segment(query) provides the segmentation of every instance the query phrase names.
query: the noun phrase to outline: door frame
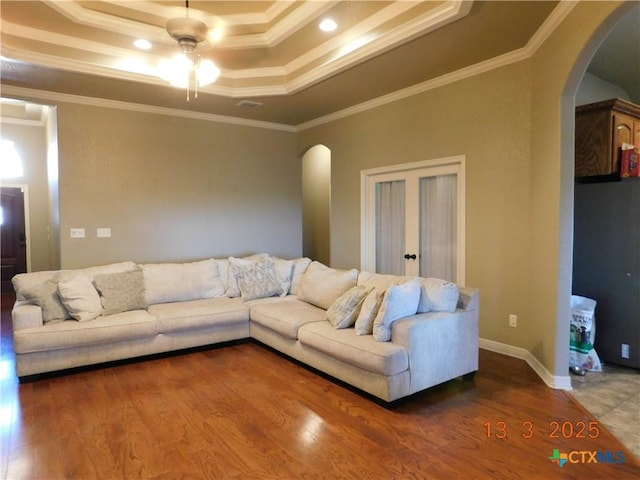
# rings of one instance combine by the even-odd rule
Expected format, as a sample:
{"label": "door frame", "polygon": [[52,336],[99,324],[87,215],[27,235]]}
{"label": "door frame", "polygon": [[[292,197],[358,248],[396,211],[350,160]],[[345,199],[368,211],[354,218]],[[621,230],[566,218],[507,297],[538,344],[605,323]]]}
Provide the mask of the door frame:
{"label": "door frame", "polygon": [[9,183],[1,182],[0,187],[5,188],[19,188],[23,191],[24,214],[26,244],[26,266],[27,272],[31,272],[31,241],[29,203],[28,184]]}
{"label": "door frame", "polygon": [[361,253],[360,266],[363,271],[375,272],[375,184],[384,178],[401,173],[422,170],[433,170],[434,174],[440,174],[444,168],[457,175],[457,258],[456,281],[459,285],[465,285],[466,262],[465,258],[466,246],[466,180],[465,167],[466,159],[465,155],[454,156],[374,168],[361,171]]}

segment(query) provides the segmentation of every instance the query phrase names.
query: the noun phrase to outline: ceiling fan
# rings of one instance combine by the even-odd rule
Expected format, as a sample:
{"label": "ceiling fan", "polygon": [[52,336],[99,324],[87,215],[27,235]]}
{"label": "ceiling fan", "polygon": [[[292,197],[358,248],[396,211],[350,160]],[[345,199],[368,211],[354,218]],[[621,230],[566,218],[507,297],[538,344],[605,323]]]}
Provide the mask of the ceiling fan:
{"label": "ceiling fan", "polygon": [[166,25],[166,29],[169,35],[176,40],[182,51],[170,59],[162,60],[158,67],[160,77],[177,87],[186,88],[187,94],[187,103],[190,99],[191,84],[193,83],[194,97],[198,97],[198,88],[214,83],[220,75],[220,70],[214,63],[207,59],[203,60],[197,50],[198,44],[207,39],[209,29],[205,23],[189,16],[189,1],[185,0],[186,16],[169,19]]}

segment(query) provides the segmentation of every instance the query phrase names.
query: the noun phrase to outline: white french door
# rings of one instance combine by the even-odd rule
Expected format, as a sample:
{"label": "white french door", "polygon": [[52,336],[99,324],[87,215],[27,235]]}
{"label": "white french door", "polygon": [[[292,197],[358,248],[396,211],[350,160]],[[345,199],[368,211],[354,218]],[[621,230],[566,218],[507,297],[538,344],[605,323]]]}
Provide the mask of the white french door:
{"label": "white french door", "polygon": [[362,197],[361,268],[365,270],[398,275],[417,275],[425,277],[436,277],[464,284],[465,204],[464,189],[464,156],[448,158],[362,171],[361,188]]}

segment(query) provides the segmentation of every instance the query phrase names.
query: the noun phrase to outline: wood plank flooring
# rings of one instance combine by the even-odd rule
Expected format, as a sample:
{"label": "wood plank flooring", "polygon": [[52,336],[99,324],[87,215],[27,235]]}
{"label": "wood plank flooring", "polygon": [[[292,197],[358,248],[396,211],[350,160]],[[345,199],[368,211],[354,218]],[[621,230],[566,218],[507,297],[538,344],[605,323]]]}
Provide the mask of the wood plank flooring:
{"label": "wood plank flooring", "polygon": [[[454,380],[389,407],[381,405],[370,398],[252,342],[47,378],[19,385],[13,372],[13,356],[7,332],[5,311],[3,315],[0,420],[2,478],[17,479],[367,479],[639,479],[639,461],[600,424],[565,393],[547,388],[525,362],[482,350],[479,371],[473,381]],[[555,450],[569,458],[562,468],[551,460]],[[600,460],[621,460],[625,463],[593,463],[598,454],[585,452],[600,452]],[[555,422],[559,423],[558,438],[553,438]],[[577,438],[583,421],[585,438]]]}

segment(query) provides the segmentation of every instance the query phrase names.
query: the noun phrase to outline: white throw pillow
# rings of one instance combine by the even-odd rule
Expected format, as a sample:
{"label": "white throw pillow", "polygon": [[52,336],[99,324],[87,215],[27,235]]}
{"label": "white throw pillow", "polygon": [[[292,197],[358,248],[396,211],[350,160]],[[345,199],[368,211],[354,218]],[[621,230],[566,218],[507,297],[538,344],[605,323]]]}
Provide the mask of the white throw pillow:
{"label": "white throw pillow", "polygon": [[327,318],[336,329],[341,329],[353,326],[363,303],[370,289],[362,285],[351,288],[337,299],[327,311]]}
{"label": "white throw pillow", "polygon": [[243,301],[246,301],[278,295],[282,294],[282,286],[277,274],[274,260],[270,257],[266,257],[256,262],[251,262],[247,264],[231,263],[231,270],[236,278]]}
{"label": "white throw pillow", "polygon": [[145,298],[148,305],[163,303],[201,299],[219,297],[224,295],[225,288],[219,276],[218,264],[212,259],[189,263],[175,263],[147,264],[142,266],[144,281]]}
{"label": "white throw pillow", "polygon": [[420,298],[421,286],[420,279],[414,279],[400,285],[391,285],[386,291],[381,305],[374,321],[373,330],[374,338],[378,341],[391,341],[391,326],[394,321],[401,318],[416,314]]}
{"label": "white throw pillow", "polygon": [[297,295],[302,278],[303,275],[306,271],[311,263],[311,259],[304,257],[293,260],[293,268],[291,281],[291,285],[289,293],[293,295]]}
{"label": "white throw pillow", "polygon": [[233,272],[232,265],[245,265],[267,258],[269,254],[263,253],[261,254],[257,254],[241,258],[231,257],[228,258],[229,263],[228,274],[225,295],[230,298],[239,297],[241,294],[236,277]]}
{"label": "white throw pillow", "polygon": [[459,289],[456,284],[445,280],[430,277],[421,280],[421,291],[420,300],[417,311],[419,313],[425,313],[430,311],[449,312],[454,312],[457,306],[459,295]]}
{"label": "white throw pillow", "polygon": [[62,303],[72,318],[80,322],[91,320],[96,318],[102,314],[102,306],[100,296],[89,278],[84,275],[80,274],[68,280],[58,283],[58,293]]}
{"label": "white throw pillow", "polygon": [[289,293],[291,287],[292,277],[294,262],[291,260],[287,260],[279,258],[272,257],[274,261],[275,265],[276,272],[282,288],[282,292],[280,295],[284,297]]}
{"label": "white throw pillow", "polygon": [[358,335],[371,335],[373,332],[373,324],[383,298],[384,292],[385,291],[374,288],[368,293],[361,307],[355,323],[355,333]]}
{"label": "white throw pillow", "polygon": [[356,285],[358,272],[356,269],[348,270],[341,270],[333,269],[317,261],[313,261],[309,266],[303,276],[299,287],[297,295],[299,299],[317,306],[326,310],[334,303],[337,298],[348,290]]}

